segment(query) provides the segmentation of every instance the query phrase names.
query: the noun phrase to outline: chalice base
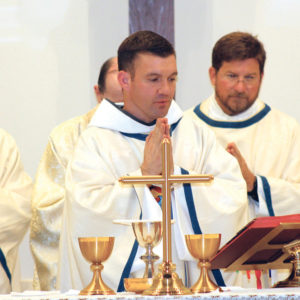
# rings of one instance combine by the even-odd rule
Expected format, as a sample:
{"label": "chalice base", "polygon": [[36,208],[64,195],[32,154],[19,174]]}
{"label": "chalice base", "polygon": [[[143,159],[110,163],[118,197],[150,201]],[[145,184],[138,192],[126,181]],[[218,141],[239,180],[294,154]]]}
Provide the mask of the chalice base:
{"label": "chalice base", "polygon": [[80,291],[79,295],[115,295],[116,293],[114,291],[107,287],[104,287],[98,288],[92,285],[88,285],[87,287]]}
{"label": "chalice base", "polygon": [[195,284],[191,287],[191,291],[194,293],[208,293],[214,291],[218,289],[221,291],[222,291],[219,287],[218,285],[217,285],[210,279],[208,271],[206,268],[201,268],[201,274],[199,278]]}
{"label": "chalice base", "polygon": [[100,272],[97,269],[94,274],[93,278],[90,284],[82,290],[80,291],[79,295],[115,295],[116,293],[103,282]]}
{"label": "chalice base", "polygon": [[182,281],[177,274],[177,273],[172,270],[174,268],[175,270],[175,267],[171,267],[171,270],[167,273],[162,270],[153,278],[153,283],[151,287],[143,292],[142,295],[150,295],[154,296],[163,295],[188,295],[192,294],[191,290],[184,286],[183,282]]}

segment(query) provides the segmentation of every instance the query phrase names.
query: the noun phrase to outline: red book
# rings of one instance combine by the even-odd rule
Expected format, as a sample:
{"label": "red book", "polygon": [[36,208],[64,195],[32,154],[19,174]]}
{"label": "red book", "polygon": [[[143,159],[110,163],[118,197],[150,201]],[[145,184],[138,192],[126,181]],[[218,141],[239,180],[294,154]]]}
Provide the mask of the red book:
{"label": "red book", "polygon": [[289,254],[283,250],[283,246],[297,239],[300,239],[300,214],[294,215],[256,218],[246,225],[237,235],[221,248],[211,260],[212,269],[225,268],[229,270],[273,269],[287,269],[291,267],[291,258]]}

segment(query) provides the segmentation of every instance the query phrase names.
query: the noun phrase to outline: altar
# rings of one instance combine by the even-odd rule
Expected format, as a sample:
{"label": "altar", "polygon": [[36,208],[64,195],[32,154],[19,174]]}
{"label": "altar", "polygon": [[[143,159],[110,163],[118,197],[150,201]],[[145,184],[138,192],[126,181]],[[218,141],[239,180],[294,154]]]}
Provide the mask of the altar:
{"label": "altar", "polygon": [[[145,220],[131,221],[138,245],[143,245],[144,239],[148,241],[148,247],[153,248],[156,234],[162,235],[163,245],[163,261],[155,275],[150,260],[157,258],[151,251],[145,255],[146,271],[143,278],[124,277],[124,285],[127,292],[116,293],[102,280],[101,272],[104,268],[102,264],[108,259],[113,249],[115,237],[78,237],[81,254],[89,262],[93,277],[89,284],[81,290],[71,290],[65,293],[57,291],[28,291],[21,293],[12,293],[8,295],[1,295],[0,299],[35,299],[39,300],[46,299],[147,299],[178,298],[187,299],[300,299],[299,263],[300,241],[300,215],[258,218],[251,221],[218,251],[221,234],[201,234],[185,235],[188,250],[193,257],[198,260],[199,274],[199,279],[191,288],[187,288],[176,272],[176,266],[172,263],[171,238],[171,183],[200,182],[209,182],[214,179],[212,175],[171,175],[171,146],[167,138],[162,141],[162,175],[133,177],[129,176],[120,177],[119,181],[125,184],[162,184],[162,221],[158,220],[159,226],[153,226],[158,229],[154,231],[152,225],[158,221]],[[250,289],[232,286],[219,288],[217,284],[212,285],[209,275],[209,270],[226,269],[237,272],[241,270],[256,270],[291,269],[290,276],[280,285],[276,284],[277,288],[261,289],[261,285],[257,285],[258,289],[254,288]],[[132,285],[126,284],[126,279],[132,281]],[[121,220],[115,220],[118,224]]]}
{"label": "altar", "polygon": [[293,300],[300,299],[300,288],[287,288],[265,289],[258,290],[256,289],[244,289],[235,287],[233,288],[227,288],[222,292],[216,291],[209,293],[198,294],[179,296],[143,296],[132,293],[118,293],[117,295],[103,296],[96,295],[94,296],[78,296],[79,291],[75,291],[73,290],[66,293],[55,292],[55,291],[50,292],[28,291],[21,293],[12,293],[8,295],[1,295],[0,299],[11,300],[39,300],[54,299],[58,300],[81,299],[119,299],[126,300],[124,299],[155,300],[168,298],[169,299],[215,299],[219,300],[224,299],[264,299],[284,300],[289,299]]}

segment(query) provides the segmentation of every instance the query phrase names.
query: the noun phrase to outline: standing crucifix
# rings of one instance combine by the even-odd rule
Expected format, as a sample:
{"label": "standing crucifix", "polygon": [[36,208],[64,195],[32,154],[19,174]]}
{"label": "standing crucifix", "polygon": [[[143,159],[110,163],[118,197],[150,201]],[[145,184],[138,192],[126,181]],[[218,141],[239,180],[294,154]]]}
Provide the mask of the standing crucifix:
{"label": "standing crucifix", "polygon": [[122,177],[118,180],[125,184],[162,184],[162,202],[163,246],[163,261],[160,267],[160,272],[153,280],[153,285],[142,294],[147,295],[174,295],[191,294],[191,291],[183,285],[182,281],[175,272],[175,266],[172,262],[171,241],[171,185],[174,183],[209,182],[213,180],[213,175],[170,175],[170,161],[172,153],[170,153],[170,141],[165,137],[162,142],[162,175],[144,176],[136,176],[138,177],[126,176]]}

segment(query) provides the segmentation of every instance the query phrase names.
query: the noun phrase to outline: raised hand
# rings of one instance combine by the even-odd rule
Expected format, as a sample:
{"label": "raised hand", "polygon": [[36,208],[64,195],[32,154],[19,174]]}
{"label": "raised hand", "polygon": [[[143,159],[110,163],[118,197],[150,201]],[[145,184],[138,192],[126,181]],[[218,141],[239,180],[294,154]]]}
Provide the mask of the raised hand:
{"label": "raised hand", "polygon": [[242,174],[247,185],[247,190],[248,192],[253,190],[255,179],[255,175],[250,171],[246,162],[239,150],[237,146],[234,142],[232,142],[228,144],[226,148],[227,152],[228,152],[236,158],[239,164]]}

